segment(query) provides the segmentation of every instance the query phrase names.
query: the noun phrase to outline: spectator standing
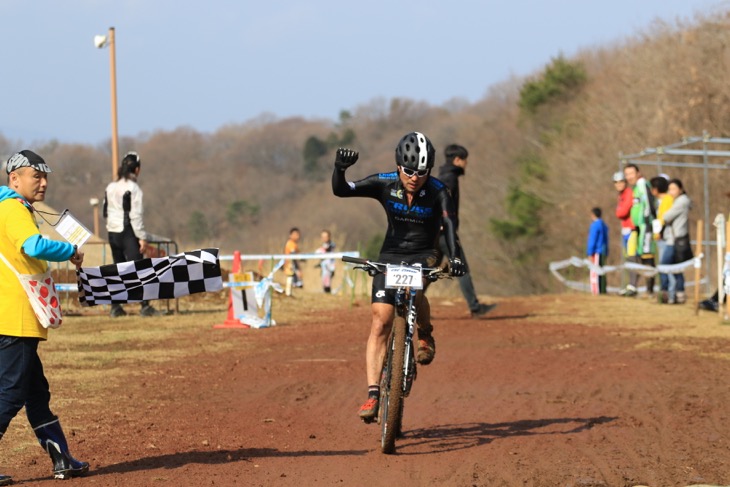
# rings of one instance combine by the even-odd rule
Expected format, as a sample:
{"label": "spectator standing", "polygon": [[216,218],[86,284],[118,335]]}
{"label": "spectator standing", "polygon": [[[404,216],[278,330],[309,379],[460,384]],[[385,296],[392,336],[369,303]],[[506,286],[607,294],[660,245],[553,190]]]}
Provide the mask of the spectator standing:
{"label": "spectator standing", "polygon": [[[617,192],[617,204],[615,213],[620,222],[620,226],[622,238],[622,254],[625,260],[628,258],[628,244],[632,233],[634,229],[634,225],[631,219],[631,209],[633,202],[633,190],[627,183],[623,171],[614,173],[613,178],[614,186]],[[629,275],[630,283],[633,279],[633,274],[630,270]]]}
{"label": "spectator standing", "polygon": [[[319,265],[321,272],[321,280],[324,293],[331,293],[332,280],[335,270],[335,260],[331,258],[321,260]],[[314,253],[326,254],[334,252],[335,246],[331,239],[331,235],[330,231],[325,229],[321,233],[321,244]]]}
{"label": "spectator standing", "polygon": [[[656,201],[657,208],[656,213],[656,218],[653,222],[653,237],[656,243],[659,264],[672,264],[673,255],[667,255],[667,242],[673,240],[671,236],[671,229],[664,228],[663,216],[672,205],[673,200],[672,196],[667,193],[669,178],[664,175],[654,177],[650,181],[651,191]],[[659,273],[660,283],[660,290],[658,297],[659,303],[667,303],[669,295],[674,296],[675,290],[675,281],[673,276],[665,273]]]}
{"label": "spectator standing", "polygon": [[[13,155],[6,163],[8,186],[0,186],[0,251],[9,264],[0,263],[0,439],[4,434],[12,420],[24,406],[27,418],[40,444],[52,459],[54,477],[58,479],[80,476],[88,471],[90,464],[76,460],[71,454],[58,418],[50,409],[50,391],[38,350],[39,342],[47,340],[48,332],[37,318],[27,294],[15,272],[29,275],[46,273],[48,266],[47,261],[60,262],[70,260],[78,269],[83,261],[83,256],[73,244],[45,239],[40,233],[33,215],[33,203],[44,200],[48,184],[48,174],[52,171],[39,155],[29,150],[24,150]],[[0,485],[9,485],[13,481],[8,475],[0,475]]]}
{"label": "spectator standing", "polygon": [[[682,181],[678,179],[672,179],[669,183],[668,192],[673,198],[673,205],[662,215],[666,226],[665,231],[670,237],[667,241],[665,253],[672,257],[671,263],[681,263],[693,258],[693,253],[691,248],[688,223],[691,206],[691,201],[684,190]],[[676,296],[669,295],[666,302],[681,304],[686,303],[686,298],[683,272],[673,274],[676,285]]]}
{"label": "spectator standing", "polygon": [[[287,259],[284,266],[285,275],[287,276],[286,287],[286,296],[292,296],[292,287],[303,288],[302,275],[299,261],[295,259]],[[301,233],[297,227],[292,227],[289,232],[289,237],[285,245],[284,254],[288,255],[297,254],[299,253],[299,242],[301,237]]]}
{"label": "spectator standing", "polygon": [[[103,206],[103,215],[106,220],[107,233],[114,263],[141,260],[147,247],[148,234],[145,230],[143,219],[143,193],[137,182],[141,169],[141,160],[138,154],[132,151],[125,155],[118,170],[118,179],[108,185],[105,191]],[[144,317],[154,316],[162,314],[151,306],[148,301],[142,301],[140,315]],[[121,317],[127,314],[120,304],[111,304],[110,317]]]}
{"label": "spectator standing", "polygon": [[[608,254],[608,245],[609,239],[607,226],[602,218],[602,210],[595,206],[591,211],[591,224],[589,228],[587,243],[587,256],[594,265],[602,267]],[[597,273],[591,269],[590,274],[590,281],[591,291],[593,295],[606,294],[606,276]]]}
{"label": "spectator standing", "polygon": [[[458,232],[459,218],[458,214],[460,193],[459,188],[459,177],[463,176],[468,163],[468,152],[465,147],[455,144],[451,144],[444,149],[445,162],[439,169],[438,179],[446,185],[451,195],[455,211],[454,221],[455,231]],[[470,272],[468,272],[458,279],[461,291],[467,303],[472,317],[478,317],[484,315],[496,307],[496,304],[481,304],[476,294]],[[449,255],[444,233],[439,239],[440,250],[443,255]],[[468,269],[468,265],[462,246],[462,260]]]}
{"label": "spectator standing", "polygon": [[[627,164],[624,169],[624,175],[627,182],[632,188],[633,198],[630,214],[634,227],[627,243],[627,257],[629,261],[653,267],[655,263],[654,255],[656,246],[653,239],[652,222],[656,217],[656,208],[654,199],[651,193],[649,184],[641,174],[637,164]],[[631,297],[637,295],[638,273],[631,273],[630,282],[625,289],[620,292],[621,295]],[[654,282],[654,276],[646,278],[647,296],[653,296]]]}

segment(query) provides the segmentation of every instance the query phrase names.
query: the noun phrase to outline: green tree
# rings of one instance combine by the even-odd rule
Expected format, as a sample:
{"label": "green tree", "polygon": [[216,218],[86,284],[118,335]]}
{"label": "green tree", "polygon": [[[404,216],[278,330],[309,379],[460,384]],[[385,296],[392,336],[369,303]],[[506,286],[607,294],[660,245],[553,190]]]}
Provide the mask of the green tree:
{"label": "green tree", "polygon": [[195,244],[200,243],[209,237],[209,227],[205,215],[198,211],[194,211],[190,216],[187,224],[189,237]]}
{"label": "green tree", "polygon": [[249,202],[245,200],[236,200],[228,205],[226,212],[226,220],[230,225],[235,226],[243,224],[252,223],[256,223],[260,210],[260,206]]}
{"label": "green tree", "polygon": [[351,146],[355,142],[356,136],[354,130],[347,128],[342,134],[339,141],[339,145],[343,147]]}
{"label": "green tree", "polygon": [[534,237],[542,234],[542,228],[540,215],[540,211],[543,206],[543,201],[534,195],[521,189],[518,185],[514,184],[509,188],[506,200],[506,209],[511,218],[506,220],[493,218],[490,220],[492,232],[498,238],[509,243],[524,237]]}
{"label": "green tree", "polygon": [[562,55],[553,59],[539,78],[535,80],[528,81],[521,87],[519,104],[520,108],[529,113],[534,114],[539,107],[556,99],[566,98],[577,92],[587,79],[587,74],[583,65],[579,62],[570,63]]}
{"label": "green tree", "polygon": [[350,111],[346,110],[341,110],[339,114],[339,117],[340,125],[344,125],[348,123],[352,118],[352,115]]}
{"label": "green tree", "polygon": [[532,270],[532,264],[538,260],[539,253],[542,247],[542,237],[544,233],[542,214],[545,204],[544,200],[538,197],[532,188],[547,180],[547,172],[545,163],[537,152],[531,150],[524,153],[515,159],[515,163],[519,166],[518,180],[512,183],[509,188],[505,200],[505,209],[509,217],[505,219],[490,218],[490,232],[496,237],[507,254],[511,256],[517,273],[527,277]]}
{"label": "green tree", "polygon": [[385,235],[381,233],[377,233],[372,236],[365,244],[363,251],[363,257],[367,259],[377,259],[380,252],[381,247],[385,237]]}
{"label": "green tree", "polygon": [[[320,167],[319,162],[322,157],[328,154],[329,150],[334,150],[340,147],[347,147],[352,146],[356,139],[356,135],[353,129],[349,128],[344,128],[341,133],[334,131],[329,133],[326,139],[323,140],[315,136],[311,136],[306,140],[303,151],[304,167],[305,175],[311,178],[316,178],[320,176]],[[341,117],[347,118],[341,112]]]}
{"label": "green tree", "polygon": [[318,160],[328,152],[328,144],[315,136],[310,136],[306,141],[303,149],[304,169],[306,175],[311,176],[316,175],[318,168]]}

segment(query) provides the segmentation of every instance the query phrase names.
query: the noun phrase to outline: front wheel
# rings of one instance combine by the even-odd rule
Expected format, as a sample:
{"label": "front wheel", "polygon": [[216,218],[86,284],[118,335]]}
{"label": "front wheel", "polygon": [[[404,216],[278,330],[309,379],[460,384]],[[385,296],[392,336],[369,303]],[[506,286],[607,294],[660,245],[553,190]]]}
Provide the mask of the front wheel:
{"label": "front wheel", "polygon": [[395,316],[386,358],[386,371],[381,389],[381,431],[382,435],[381,442],[382,452],[388,454],[395,453],[395,442],[401,431],[404,398],[403,393],[406,328],[405,318],[401,316]]}

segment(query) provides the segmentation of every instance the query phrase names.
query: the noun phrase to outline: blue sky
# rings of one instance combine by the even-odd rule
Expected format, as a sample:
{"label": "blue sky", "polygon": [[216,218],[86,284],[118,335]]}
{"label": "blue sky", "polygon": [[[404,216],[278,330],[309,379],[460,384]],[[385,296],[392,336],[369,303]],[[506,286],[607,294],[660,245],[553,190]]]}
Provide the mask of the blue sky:
{"label": "blue sky", "polygon": [[228,123],[242,123],[267,112],[279,117],[299,116],[336,120],[341,109],[351,110],[374,99],[403,97],[439,105],[456,97],[473,102],[483,98],[491,86],[515,76],[532,75],[560,53],[570,56],[582,49],[611,44],[648,29],[656,19],[686,22],[729,6],[726,0],[462,0],[437,1],[375,0],[365,2],[338,0],[200,1],[180,0],[0,0],[0,60],[0,134],[29,142],[56,138],[62,142],[103,143],[111,136],[109,49],[95,49],[92,38],[115,26],[119,136],[128,136],[186,126],[209,133]]}

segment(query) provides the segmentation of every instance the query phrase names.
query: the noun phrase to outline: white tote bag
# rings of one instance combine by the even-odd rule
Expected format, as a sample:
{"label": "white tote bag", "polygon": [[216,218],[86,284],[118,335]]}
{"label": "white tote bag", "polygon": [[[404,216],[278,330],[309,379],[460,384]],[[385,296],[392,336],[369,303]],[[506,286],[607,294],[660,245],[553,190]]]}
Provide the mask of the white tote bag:
{"label": "white tote bag", "polygon": [[1,252],[0,259],[15,273],[27,295],[38,320],[44,328],[57,328],[61,326],[62,322],[62,315],[61,304],[51,276],[50,267],[45,273],[32,275],[19,273],[10,263]]}

